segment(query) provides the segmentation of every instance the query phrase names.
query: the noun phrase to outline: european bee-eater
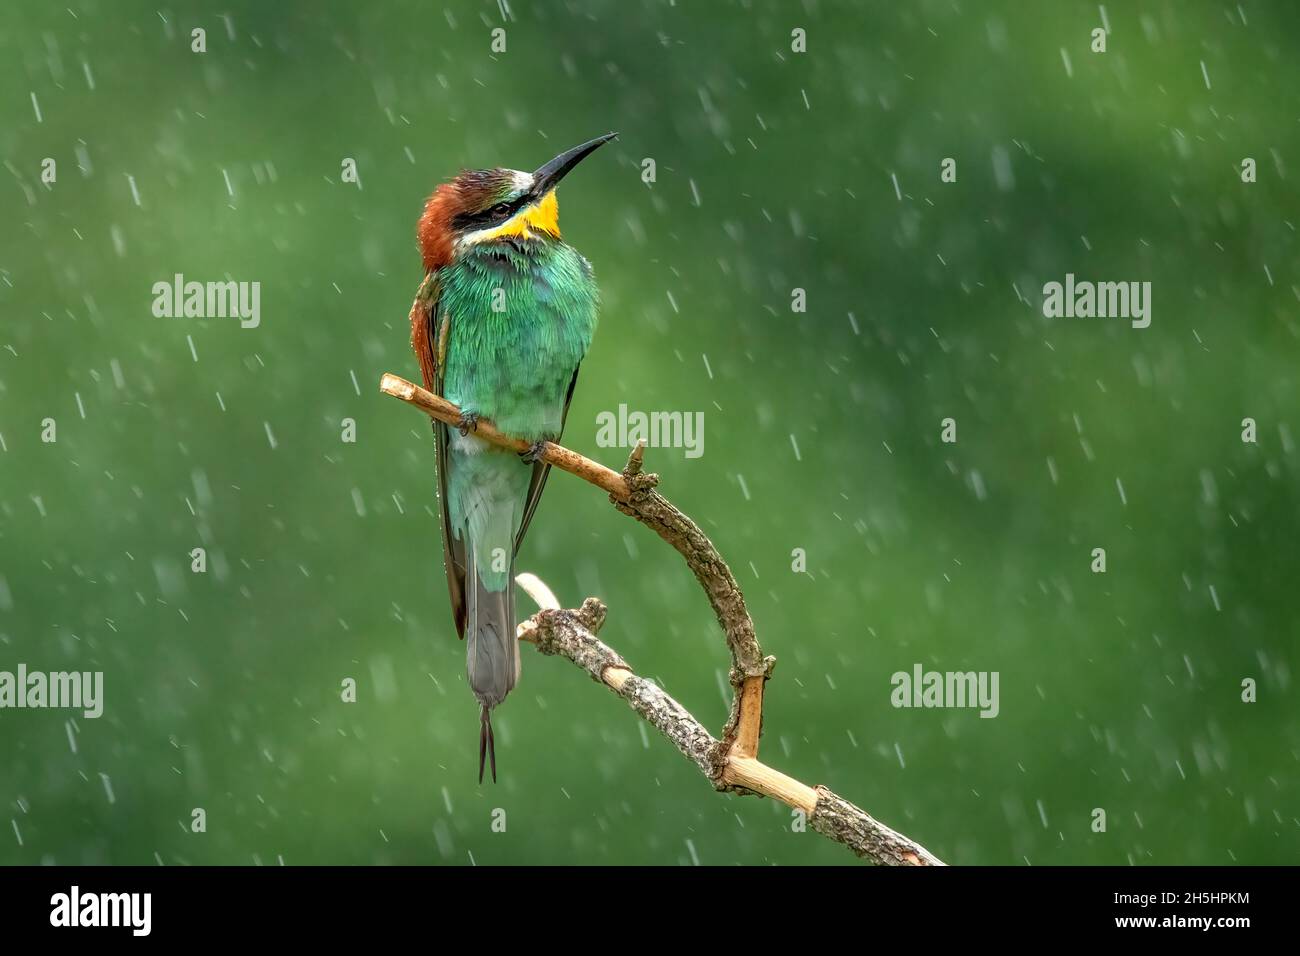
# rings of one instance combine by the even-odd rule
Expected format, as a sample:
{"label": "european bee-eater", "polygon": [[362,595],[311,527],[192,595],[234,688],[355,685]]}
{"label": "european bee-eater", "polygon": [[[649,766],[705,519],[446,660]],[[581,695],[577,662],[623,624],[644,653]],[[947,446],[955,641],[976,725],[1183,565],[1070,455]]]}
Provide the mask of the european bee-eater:
{"label": "european bee-eater", "polygon": [[[466,642],[468,682],[480,705],[479,782],[487,754],[496,780],[496,763],[490,713],[517,684],[520,668],[513,595],[513,560],[540,499],[550,467],[537,460],[543,442],[560,437],[579,369],[596,326],[597,292],[590,263],[561,239],[555,187],[581,160],[616,135],[610,133],[566,151],[531,173],[501,168],[463,172],[438,188],[427,201],[417,231],[426,276],[411,313],[412,340],[426,388],[458,405],[464,414],[458,429],[434,422],[445,566],[456,630]],[[472,435],[479,418],[489,419],[505,434],[531,442],[531,452],[518,457]]]}

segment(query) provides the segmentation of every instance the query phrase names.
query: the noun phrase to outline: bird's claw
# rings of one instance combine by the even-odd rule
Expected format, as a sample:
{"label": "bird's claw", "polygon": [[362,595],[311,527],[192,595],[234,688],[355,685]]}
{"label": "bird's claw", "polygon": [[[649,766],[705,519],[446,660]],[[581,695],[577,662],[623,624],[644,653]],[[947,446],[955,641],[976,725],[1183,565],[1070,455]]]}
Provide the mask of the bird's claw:
{"label": "bird's claw", "polygon": [[545,446],[549,443],[547,439],[539,439],[531,444],[527,451],[520,453],[520,457],[523,462],[530,465],[535,463],[539,460],[545,449]]}
{"label": "bird's claw", "polygon": [[461,436],[466,436],[472,431],[476,431],[479,418],[477,413],[470,412],[468,413],[462,413],[457,427],[458,427]]}

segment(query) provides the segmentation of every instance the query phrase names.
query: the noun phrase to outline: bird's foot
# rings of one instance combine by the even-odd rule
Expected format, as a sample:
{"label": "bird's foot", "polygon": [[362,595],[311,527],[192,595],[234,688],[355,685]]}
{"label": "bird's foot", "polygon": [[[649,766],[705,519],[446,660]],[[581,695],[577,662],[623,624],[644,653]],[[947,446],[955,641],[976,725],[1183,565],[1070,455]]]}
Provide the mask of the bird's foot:
{"label": "bird's foot", "polygon": [[543,438],[532,443],[527,451],[520,453],[520,457],[523,462],[530,465],[536,463],[540,458],[550,440]]}
{"label": "bird's foot", "polygon": [[472,431],[476,431],[480,416],[477,413],[469,412],[467,413],[462,413],[457,427],[462,436],[466,436]]}

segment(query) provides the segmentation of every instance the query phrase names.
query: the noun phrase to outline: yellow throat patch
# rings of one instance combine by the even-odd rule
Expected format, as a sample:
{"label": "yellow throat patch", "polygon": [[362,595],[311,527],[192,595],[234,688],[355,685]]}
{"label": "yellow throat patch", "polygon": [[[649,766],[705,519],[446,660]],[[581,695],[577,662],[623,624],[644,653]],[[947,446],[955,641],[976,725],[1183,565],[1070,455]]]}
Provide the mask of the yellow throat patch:
{"label": "yellow throat patch", "polygon": [[558,203],[555,192],[551,190],[540,201],[525,208],[497,228],[477,236],[475,241],[484,241],[506,237],[530,238],[537,234],[545,234],[555,238],[561,237],[558,225]]}

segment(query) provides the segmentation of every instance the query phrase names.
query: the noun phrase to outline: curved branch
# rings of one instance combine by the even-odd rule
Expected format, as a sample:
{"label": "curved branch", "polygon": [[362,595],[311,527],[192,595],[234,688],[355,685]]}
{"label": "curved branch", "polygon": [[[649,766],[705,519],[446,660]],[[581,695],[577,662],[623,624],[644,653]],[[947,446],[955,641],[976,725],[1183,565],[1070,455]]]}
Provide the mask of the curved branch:
{"label": "curved branch", "polygon": [[[545,443],[538,458],[603,489],[617,509],[646,525],[682,555],[706,594],[725,633],[732,660],[730,677],[735,693],[721,739],[716,739],[684,708],[654,683],[637,676],[622,658],[594,636],[606,618],[605,606],[591,597],[577,610],[561,610],[536,578],[520,582],[544,607],[520,628],[520,639],[533,641],[542,653],[563,655],[617,694],[691,760],[718,790],[768,796],[804,813],[814,830],[877,863],[896,865],[942,865],[941,861],[916,842],[896,832],[823,786],[810,787],[758,761],[764,687],[776,660],[763,655],[740,588],[726,562],[700,528],[655,490],[659,477],[642,472],[644,443],[633,450],[621,474],[555,443]],[[418,408],[431,417],[455,428],[462,417],[456,405],[393,374],[382,376],[380,390]],[[481,419],[474,434],[489,443],[518,452],[528,451],[529,443],[500,433],[491,423]]]}

